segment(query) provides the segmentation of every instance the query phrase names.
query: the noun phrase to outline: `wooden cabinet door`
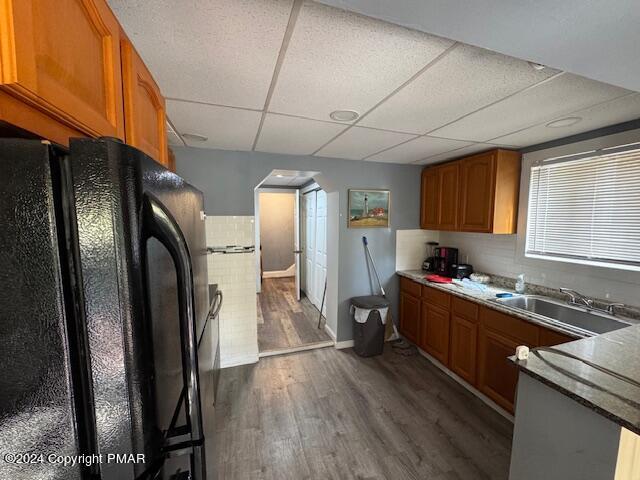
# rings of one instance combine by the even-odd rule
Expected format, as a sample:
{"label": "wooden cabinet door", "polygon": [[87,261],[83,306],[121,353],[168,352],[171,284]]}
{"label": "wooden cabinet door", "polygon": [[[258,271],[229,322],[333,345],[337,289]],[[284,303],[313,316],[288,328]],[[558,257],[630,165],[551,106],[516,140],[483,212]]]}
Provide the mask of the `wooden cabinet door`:
{"label": "wooden cabinet door", "polygon": [[458,224],[458,203],[459,191],[458,187],[459,171],[459,166],[458,161],[444,166],[437,168],[439,197],[438,204],[438,226],[440,230],[446,230],[453,231],[457,230]]}
{"label": "wooden cabinet door", "polygon": [[438,218],[439,214],[439,184],[438,169],[434,168],[425,168],[422,173],[421,190],[421,228],[426,229],[437,230],[439,226]]}
{"label": "wooden cabinet door", "polygon": [[493,225],[493,217],[495,182],[495,152],[489,152],[465,159],[460,162],[460,212],[459,227],[461,231],[482,232],[491,232]]}
{"label": "wooden cabinet door", "polygon": [[420,299],[414,297],[404,292],[400,292],[400,332],[409,340],[415,343],[418,343],[419,334],[420,312],[421,305]]}
{"label": "wooden cabinet door", "polygon": [[540,346],[552,346],[573,341],[577,339],[567,335],[544,327],[540,327]]}
{"label": "wooden cabinet door", "polygon": [[[67,126],[92,136],[111,136],[124,139],[123,108],[120,56],[120,26],[104,0],[5,0],[0,3],[0,87]],[[29,130],[28,124],[19,127]]]}
{"label": "wooden cabinet door", "polygon": [[486,395],[509,412],[513,413],[516,388],[518,377],[518,370],[507,358],[515,354],[515,349],[520,343],[500,333],[481,326],[480,330],[478,364],[478,388]]}
{"label": "wooden cabinet door", "polygon": [[419,344],[421,348],[445,365],[449,365],[449,312],[443,309],[422,301],[421,314],[422,314],[420,336]]}
{"label": "wooden cabinet door", "polygon": [[471,384],[476,386],[476,370],[477,364],[476,360],[477,352],[477,333],[478,327],[477,323],[469,320],[457,314],[452,314],[451,321],[450,367],[452,371]]}
{"label": "wooden cabinet door", "polygon": [[122,71],[124,88],[126,143],[138,148],[166,167],[169,167],[168,156],[165,117],[165,101],[159,89],[141,58],[127,39],[122,38]]}

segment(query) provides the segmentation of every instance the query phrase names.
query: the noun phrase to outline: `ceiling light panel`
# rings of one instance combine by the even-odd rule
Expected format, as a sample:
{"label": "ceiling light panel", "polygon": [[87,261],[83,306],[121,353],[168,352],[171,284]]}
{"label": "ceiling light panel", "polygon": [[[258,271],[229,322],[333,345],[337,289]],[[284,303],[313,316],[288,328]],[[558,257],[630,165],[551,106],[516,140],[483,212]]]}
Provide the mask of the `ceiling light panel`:
{"label": "ceiling light panel", "polygon": [[640,118],[640,94],[631,94],[592,107],[574,112],[570,115],[583,118],[580,122],[568,127],[552,129],[547,127],[545,123],[511,134],[496,139],[497,142],[523,147],[553,140],[632,120]]}
{"label": "ceiling light panel", "polygon": [[413,135],[379,130],[354,126],[317,152],[318,156],[332,157],[350,159],[361,159],[367,156],[372,155],[382,150],[399,144],[416,137]]}
{"label": "ceiling light panel", "polygon": [[418,134],[424,134],[473,111],[546,79],[558,72],[551,69],[536,72],[527,62],[490,51],[460,44],[405,87],[375,109],[359,123],[361,125]]}
{"label": "ceiling light panel", "polygon": [[302,6],[291,38],[269,107],[270,111],[326,120],[331,112],[347,108],[362,113],[370,109],[451,45],[451,41],[312,2],[305,2]]}
{"label": "ceiling light panel", "polygon": [[533,125],[554,119],[574,111],[625,95],[630,91],[570,74],[565,73],[558,76],[463,118],[449,125],[432,132],[434,135],[482,142],[494,139]]}
{"label": "ceiling light panel", "polygon": [[165,96],[211,103],[259,109],[263,108],[292,7],[292,0],[262,0],[258,1],[216,0],[188,3],[172,0],[107,0],[111,7],[143,58]]}
{"label": "ceiling light panel", "polygon": [[341,124],[325,122],[273,114],[267,114],[265,118],[255,150],[266,152],[303,155],[311,154],[347,127]]}
{"label": "ceiling light panel", "polygon": [[469,145],[469,142],[439,138],[427,137],[416,137],[418,138],[367,158],[366,161],[371,161],[391,163],[411,163],[441,153],[449,151]]}
{"label": "ceiling light panel", "polygon": [[229,150],[251,150],[259,125],[261,116],[259,112],[187,102],[166,100],[167,112],[178,132],[194,132],[207,138],[207,141],[195,141],[184,138],[188,146]]}

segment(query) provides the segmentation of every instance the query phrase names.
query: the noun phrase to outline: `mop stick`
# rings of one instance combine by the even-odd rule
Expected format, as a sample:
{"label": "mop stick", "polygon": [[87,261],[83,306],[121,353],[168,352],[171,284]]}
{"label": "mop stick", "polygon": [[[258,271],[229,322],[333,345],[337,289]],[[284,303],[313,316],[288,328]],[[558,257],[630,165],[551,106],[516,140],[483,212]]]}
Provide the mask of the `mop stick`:
{"label": "mop stick", "polygon": [[[362,238],[366,254],[372,266],[377,282],[383,298],[387,299],[385,291],[381,284],[373,258],[368,247],[368,241],[365,235]],[[385,338],[390,339],[394,335],[399,338],[399,334],[394,323],[392,318],[391,309],[389,308],[387,315],[387,322],[385,330]],[[392,330],[388,327],[390,323]]]}
{"label": "mop stick", "polygon": [[324,305],[327,287],[327,279],[325,278],[324,290],[323,293],[321,305],[319,315],[318,324],[317,328],[319,329],[321,328],[322,312]]}

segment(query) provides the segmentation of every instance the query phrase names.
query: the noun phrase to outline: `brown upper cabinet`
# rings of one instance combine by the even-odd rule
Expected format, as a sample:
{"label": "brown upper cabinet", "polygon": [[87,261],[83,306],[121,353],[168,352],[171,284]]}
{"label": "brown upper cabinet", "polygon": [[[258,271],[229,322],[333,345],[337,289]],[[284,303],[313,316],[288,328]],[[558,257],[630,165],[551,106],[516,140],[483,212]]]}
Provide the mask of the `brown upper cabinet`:
{"label": "brown upper cabinet", "polygon": [[[0,4],[0,89],[24,103],[24,110],[14,106],[1,110],[2,119],[19,127],[61,143],[69,143],[66,134],[79,133],[90,136],[110,136],[124,139],[123,105],[120,58],[120,26],[104,0],[60,0],[56,1],[36,0],[4,0]],[[53,120],[61,125],[60,136],[51,133]],[[46,114],[37,115],[36,111]]]}
{"label": "brown upper cabinet", "polygon": [[121,42],[122,70],[125,109],[126,143],[138,148],[165,166],[169,166],[165,120],[165,101],[156,83],[140,57],[128,39],[124,35]]}
{"label": "brown upper cabinet", "polygon": [[506,234],[516,233],[520,172],[520,156],[518,152],[498,149],[432,167],[426,167],[423,173],[421,200],[421,227],[426,229]]}

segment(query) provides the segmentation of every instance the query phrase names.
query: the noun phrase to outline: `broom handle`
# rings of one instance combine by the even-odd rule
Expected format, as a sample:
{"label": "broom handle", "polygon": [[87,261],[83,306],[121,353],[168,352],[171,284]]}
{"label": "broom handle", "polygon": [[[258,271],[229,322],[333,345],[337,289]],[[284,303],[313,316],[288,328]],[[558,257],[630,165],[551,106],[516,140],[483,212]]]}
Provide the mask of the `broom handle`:
{"label": "broom handle", "polygon": [[365,235],[362,238],[365,249],[366,252],[368,257],[371,262],[375,276],[379,286],[382,296],[386,298],[386,294],[383,287],[382,286],[375,265],[375,263],[371,254],[368,247],[368,241]]}

